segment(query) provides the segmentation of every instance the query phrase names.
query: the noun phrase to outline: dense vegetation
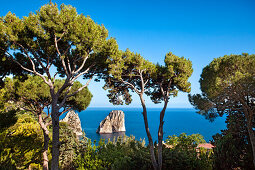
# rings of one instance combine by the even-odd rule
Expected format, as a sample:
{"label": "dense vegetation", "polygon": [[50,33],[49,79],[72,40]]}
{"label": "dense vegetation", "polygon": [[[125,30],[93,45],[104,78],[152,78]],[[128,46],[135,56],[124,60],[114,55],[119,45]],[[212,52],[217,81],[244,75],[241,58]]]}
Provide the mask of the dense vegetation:
{"label": "dense vegetation", "polygon": [[[192,86],[188,80],[193,71],[191,60],[177,56],[170,52],[165,55],[164,65],[155,64],[148,61],[140,55],[129,50],[123,51],[119,50],[116,40],[108,37],[108,32],[104,26],[96,23],[89,17],[77,13],[75,7],[63,5],[59,6],[50,2],[42,7],[35,13],[21,19],[11,12],[0,18],[0,169],[49,169],[49,165],[54,169],[180,169],[254,169],[255,161],[255,137],[254,132],[255,86],[255,55],[242,54],[226,56],[214,59],[202,72],[200,82],[202,94],[189,95],[189,100],[201,114],[212,122],[217,116],[227,115],[227,128],[220,133],[213,136],[214,149],[198,148],[199,144],[206,143],[200,134],[187,135],[183,133],[178,136],[169,136],[163,144],[163,128],[165,111],[171,97],[176,97],[179,91],[184,92],[190,92]],[[80,140],[66,123],[59,122],[60,115],[72,109],[78,111],[86,110],[92,97],[87,87],[93,78],[97,81],[103,79],[105,83],[104,89],[108,91],[109,101],[114,104],[128,104],[132,102],[132,92],[140,97],[145,128],[149,143],[146,146],[145,141],[138,141],[133,137],[125,137],[106,142],[102,140],[93,142],[84,135]],[[151,138],[147,116],[147,107],[143,95],[148,95],[154,103],[165,103],[160,113],[157,142]],[[76,80],[80,77],[88,79],[87,83],[83,84]],[[56,79],[57,75],[62,79]]]}
{"label": "dense vegetation", "polygon": [[[200,83],[202,94],[189,95],[190,101],[201,114],[211,121],[218,116],[227,115],[227,130],[224,130],[221,135],[216,135],[214,138],[216,146],[216,156],[218,157],[218,161],[217,167],[222,169],[245,168],[255,168],[255,142],[254,125],[255,105],[254,101],[255,97],[255,86],[254,78],[255,74],[254,70],[255,62],[255,55],[249,55],[245,53],[241,55],[227,55],[215,59],[208,65],[204,68],[200,79]],[[223,157],[226,161],[222,162]],[[253,167],[251,164],[253,158]]]}
{"label": "dense vegetation", "polygon": [[[96,146],[96,141],[92,142],[84,136],[80,141],[76,137],[64,122],[60,126],[60,140],[62,144],[60,150],[60,168],[63,169],[153,169],[150,159],[150,154],[149,147],[145,145],[145,141],[136,141],[134,136],[114,139],[111,141],[106,142],[102,139]],[[36,118],[33,114],[18,112],[16,115],[17,119],[15,124],[1,132],[0,148],[1,154],[0,165],[1,169],[22,169],[33,168],[38,169],[42,168],[41,164],[42,160],[43,138],[42,132]],[[211,151],[208,152],[204,150],[198,155],[196,147],[200,142],[204,142],[202,135],[194,135],[188,136],[185,134],[178,136],[169,136],[166,142],[167,145],[174,145],[170,148],[166,148],[163,144],[163,169],[184,169],[212,169],[212,158]],[[49,157],[51,161],[51,153]]]}

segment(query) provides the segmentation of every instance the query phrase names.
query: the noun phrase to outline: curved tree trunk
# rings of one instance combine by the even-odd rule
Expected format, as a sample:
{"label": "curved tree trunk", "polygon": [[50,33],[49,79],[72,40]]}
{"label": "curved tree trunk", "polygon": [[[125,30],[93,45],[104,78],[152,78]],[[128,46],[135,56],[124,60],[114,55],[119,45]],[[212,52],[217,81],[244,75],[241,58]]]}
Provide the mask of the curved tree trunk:
{"label": "curved tree trunk", "polygon": [[48,170],[48,160],[49,162],[48,157],[48,151],[49,137],[49,131],[44,131],[43,135],[44,133],[44,140],[43,155],[43,170]]}
{"label": "curved tree trunk", "polygon": [[168,101],[167,99],[164,103],[164,106],[161,112],[160,113],[160,122],[158,132],[158,162],[159,170],[163,169],[162,168],[162,147],[163,135],[163,131],[164,117],[168,102]]}
{"label": "curved tree trunk", "polygon": [[145,102],[142,95],[141,94],[139,95],[143,109],[143,113],[142,113],[143,115],[145,127],[146,132],[149,142],[149,147],[150,151],[151,159],[153,166],[154,170],[158,170],[159,168],[158,164],[156,160],[154,150],[154,146],[151,134],[150,133],[148,124],[147,111],[145,104]]}
{"label": "curved tree trunk", "polygon": [[60,146],[59,137],[59,120],[58,111],[57,107],[53,105],[52,108],[52,115],[51,113],[52,123],[53,130],[52,137],[52,160],[51,169],[54,170],[58,170],[59,168],[59,150]]}
{"label": "curved tree trunk", "polygon": [[49,132],[46,125],[45,124],[42,119],[42,117],[41,112],[38,116],[39,122],[40,125],[42,130],[43,130],[44,139],[43,154],[43,170],[48,170],[48,152],[49,136]]}

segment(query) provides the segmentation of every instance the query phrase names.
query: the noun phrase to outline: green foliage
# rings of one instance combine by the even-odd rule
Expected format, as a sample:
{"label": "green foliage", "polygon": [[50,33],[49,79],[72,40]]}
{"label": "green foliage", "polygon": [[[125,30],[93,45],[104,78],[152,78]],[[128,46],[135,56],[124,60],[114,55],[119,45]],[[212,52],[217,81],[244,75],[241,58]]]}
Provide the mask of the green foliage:
{"label": "green foliage", "polygon": [[253,78],[255,74],[254,70],[255,62],[255,55],[241,54],[243,55],[231,55],[217,58],[212,61],[209,65],[204,68],[200,79],[200,83],[202,95],[197,95],[189,96],[189,99],[192,105],[199,109],[201,113],[209,118],[214,118],[218,113],[221,117],[225,113],[227,113],[229,109],[232,110],[237,106],[239,108],[244,104],[240,104],[241,100],[248,102],[250,107],[254,107],[253,100],[254,100],[255,82]]}
{"label": "green foliage", "polygon": [[77,169],[81,170],[88,169],[95,169],[93,170],[100,169],[104,169],[105,165],[107,165],[107,162],[103,162],[102,160],[98,158],[97,150],[97,146],[95,145],[95,141],[92,145],[91,140],[89,140],[82,146],[83,148],[84,149],[80,150],[79,154],[75,161],[77,168]]}
{"label": "green foliage", "polygon": [[[212,61],[209,65],[204,68],[200,78],[201,90],[210,98],[214,98],[222,93],[225,88],[234,84],[241,81],[245,78],[249,78],[249,77],[254,75],[255,57],[255,55],[250,55],[243,53],[245,54],[239,55],[231,55],[217,58]],[[253,82],[248,82],[251,83]]]}
{"label": "green foliage", "polygon": [[169,169],[202,169],[200,170],[208,169],[208,170],[212,169],[212,151],[208,151],[202,148],[199,149],[199,153],[197,149],[198,144],[202,143],[206,143],[202,135],[198,134],[187,135],[183,133],[178,136],[174,135],[172,136],[168,136],[166,142],[169,148],[163,148],[163,169],[168,169],[168,167],[172,167]]}
{"label": "green foliage", "polygon": [[192,148],[192,149],[196,147],[197,147],[197,145],[201,143],[205,143],[206,142],[203,137],[202,135],[198,134],[187,135],[186,133],[183,133],[178,136],[174,135],[172,136],[168,136],[166,140],[166,144],[176,148],[185,148],[187,149]]}
{"label": "green foliage", "polygon": [[148,169],[152,168],[150,161],[150,154],[148,148],[144,147],[143,142],[136,141],[134,137],[125,137],[123,138],[118,138],[116,142],[110,142],[106,143],[102,140],[99,141],[98,146],[95,145],[95,142],[92,144],[90,140],[88,142],[86,146],[84,151],[78,156],[77,163],[78,169]]}
{"label": "green foliage", "polygon": [[227,117],[226,121],[227,125],[227,129],[226,130],[222,130],[222,134],[217,134],[213,136],[215,148],[214,149],[214,157],[213,155],[214,163],[214,168],[217,169],[249,169],[253,169],[252,150],[246,123],[245,122],[245,118],[243,114],[239,112],[231,112]]}
{"label": "green foliage", "polygon": [[17,122],[12,126],[0,133],[0,167],[15,167],[18,169],[23,169],[28,168],[31,163],[40,164],[42,160],[41,153],[43,141],[43,136],[39,125],[36,121],[31,115],[27,114],[19,114]]}
{"label": "green foliage", "polygon": [[140,54],[134,53],[128,49],[124,52],[120,52],[120,54],[118,55],[113,56],[107,60],[108,64],[108,72],[109,76],[105,79],[105,84],[104,89],[109,91],[108,97],[110,102],[117,105],[121,104],[122,105],[125,101],[125,104],[130,104],[132,101],[130,91],[137,92],[135,89],[140,90],[142,89],[141,75],[145,83],[150,78],[150,74],[155,70],[156,66],[152,63],[144,59]]}
{"label": "green foliage", "polygon": [[[149,148],[143,144],[143,142],[135,140],[135,137],[126,137],[122,138],[119,138],[115,141],[109,141],[105,144],[104,140],[100,140],[96,146],[95,143],[97,142],[92,143],[89,139],[80,151],[81,151],[76,160],[76,169],[121,169],[125,170],[134,169],[151,169],[153,168],[151,164]],[[198,143],[205,142],[202,136],[198,134],[195,134],[188,136],[186,134],[182,134],[178,137],[174,136],[169,136],[169,142],[177,143],[175,147],[169,148],[163,147],[163,169],[202,169],[200,170],[208,169],[212,169],[212,151],[208,151],[201,149],[199,153],[195,150]]]}
{"label": "green foliage", "polygon": [[[227,115],[227,129],[223,131],[221,135],[219,134],[215,135],[214,138],[216,147],[215,149],[214,166],[218,169],[229,169],[242,168],[255,169],[252,166],[252,154],[249,152],[253,151],[254,156],[255,151],[251,144],[255,142],[252,136],[254,135],[254,114],[255,84],[254,77],[255,55],[249,55],[245,53],[241,55],[227,55],[215,59],[208,65],[204,68],[200,79],[200,83],[202,94],[198,94],[189,96],[190,103],[195,106],[196,109],[199,109],[199,113],[203,115],[210,120],[214,120],[218,116]],[[250,133],[246,132],[250,129]]]}
{"label": "green foliage", "polygon": [[208,99],[205,95],[197,94],[192,95],[188,94],[188,97],[191,104],[198,110],[197,112],[201,115],[202,115],[207,119],[212,122],[213,121],[214,121],[217,116],[218,118],[218,114],[222,115],[217,109],[215,106],[215,103],[214,103]]}
{"label": "green foliage", "polygon": [[60,151],[60,158],[59,156],[60,162],[60,168],[63,169],[70,169],[74,168],[74,159],[76,159],[79,145],[80,142],[79,142],[77,137],[73,132],[68,126],[65,122],[60,122],[60,144],[61,142]]}
{"label": "green foliage", "polygon": [[[0,100],[3,95],[1,102],[5,103],[9,101],[21,102],[23,102],[22,107],[26,107],[33,111],[37,114],[37,111],[42,112],[45,107],[49,107],[52,101],[48,85],[44,83],[42,79],[38,76],[32,76],[28,75],[27,79],[23,82],[16,79],[6,79],[5,83],[5,87],[0,90],[5,92],[2,92],[0,98]],[[82,111],[86,109],[90,103],[92,96],[90,92],[87,87],[76,94],[67,99],[64,107],[70,107],[74,110]],[[81,82],[75,81],[72,88],[68,94],[71,94],[82,86]],[[64,80],[57,79],[55,83],[56,89],[55,87],[56,92],[64,83]],[[59,101],[63,100],[63,96],[60,96]]]}
{"label": "green foliage", "polygon": [[[42,161],[43,135],[40,127],[36,119],[32,114],[26,113],[18,113],[16,117],[17,117],[17,121],[14,125],[4,129],[1,129],[0,136],[0,167],[4,169],[22,169],[30,167],[36,169],[41,169]],[[73,132],[66,123],[60,121],[60,140],[61,144],[60,151],[60,169],[67,169],[74,168],[75,164],[73,163],[80,151],[79,151],[81,143]],[[51,152],[48,153],[48,158],[51,163]],[[50,138],[50,149],[52,146],[52,138]],[[52,129],[50,127],[50,133],[52,133]]]}
{"label": "green foliage", "polygon": [[[36,69],[38,72],[40,70],[46,72],[45,68],[39,68],[38,65],[46,64],[43,66],[50,66],[50,64],[54,64],[63,77],[66,74],[62,65],[62,60],[64,57],[64,62],[70,63],[71,69],[77,69],[77,66],[81,66],[83,58],[89,56],[87,66],[90,66],[92,62],[98,68],[94,70],[103,70],[102,64],[108,56],[113,54],[118,48],[116,41],[112,38],[106,40],[108,32],[103,25],[98,25],[88,16],[82,14],[78,14],[75,8],[69,5],[62,4],[59,8],[56,4],[50,3],[43,6],[35,13],[30,13],[29,16],[20,19],[14,14],[10,12],[0,20],[0,46],[2,43],[3,51],[1,48],[2,55],[10,58],[10,54],[6,53],[11,49],[15,51],[14,58],[17,61],[28,68],[32,69],[32,65],[26,53],[30,53],[32,59],[35,63]],[[57,39],[58,45],[56,49],[55,42],[55,38]],[[84,71],[84,68],[79,71]]]}
{"label": "green foliage", "polygon": [[[88,107],[93,96],[87,87],[85,88],[84,88],[73,96],[70,97],[66,99],[66,101],[64,105],[66,108],[70,107],[74,110],[80,111],[84,110]],[[73,93],[83,86],[79,81],[75,81],[73,85],[71,90],[67,93],[68,95]],[[56,80],[55,85],[57,90],[64,84],[64,80]],[[62,94],[59,99],[59,101],[62,101],[67,90],[64,90]]]}
{"label": "green foliage", "polygon": [[17,121],[17,119],[16,110],[13,110],[5,112],[0,112],[0,133],[16,123]]}
{"label": "green foliage", "polygon": [[192,67],[192,63],[190,60],[186,59],[183,57],[178,57],[170,52],[168,53],[167,53],[164,60],[165,64],[164,66],[157,64],[156,68],[153,73],[150,82],[147,86],[148,90],[150,90],[145,93],[149,95],[154,103],[159,103],[163,101],[171,96],[176,97],[178,93],[178,91],[186,92],[190,92],[191,88],[191,83],[187,81],[190,77],[193,71]]}

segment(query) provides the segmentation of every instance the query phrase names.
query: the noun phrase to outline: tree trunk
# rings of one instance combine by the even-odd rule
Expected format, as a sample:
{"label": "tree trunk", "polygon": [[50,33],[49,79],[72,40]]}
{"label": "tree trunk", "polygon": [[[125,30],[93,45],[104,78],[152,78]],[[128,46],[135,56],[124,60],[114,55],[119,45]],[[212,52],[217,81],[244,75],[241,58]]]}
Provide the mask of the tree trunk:
{"label": "tree trunk", "polygon": [[250,114],[248,113],[245,114],[247,122],[247,127],[248,131],[251,144],[252,148],[253,158],[253,164],[255,168],[255,136],[252,123],[253,121],[252,122],[253,117],[253,113]]}
{"label": "tree trunk", "polygon": [[44,140],[43,155],[43,170],[48,170],[48,151],[49,137],[49,131],[45,132],[45,130],[43,134],[44,134]]}
{"label": "tree trunk", "polygon": [[145,104],[145,102],[142,95],[138,95],[140,96],[141,103],[143,108],[143,115],[145,127],[146,132],[149,142],[149,147],[150,151],[151,159],[153,166],[154,170],[158,170],[159,168],[158,164],[156,160],[154,150],[154,146],[151,134],[150,133],[148,123],[147,112]]}
{"label": "tree trunk", "polygon": [[41,112],[38,116],[39,122],[40,125],[42,130],[43,130],[44,139],[43,154],[43,170],[48,170],[48,152],[49,136],[49,132],[44,122],[43,123]]}
{"label": "tree trunk", "polygon": [[51,169],[54,170],[58,170],[59,168],[59,150],[60,146],[59,137],[59,120],[58,111],[57,107],[53,105],[52,108],[52,115],[51,113],[52,123],[53,130],[52,139],[52,160]]}
{"label": "tree trunk", "polygon": [[162,168],[162,147],[163,135],[163,131],[164,117],[168,102],[168,101],[167,99],[164,103],[164,106],[161,112],[160,113],[160,122],[158,132],[158,162],[159,170],[163,169]]}

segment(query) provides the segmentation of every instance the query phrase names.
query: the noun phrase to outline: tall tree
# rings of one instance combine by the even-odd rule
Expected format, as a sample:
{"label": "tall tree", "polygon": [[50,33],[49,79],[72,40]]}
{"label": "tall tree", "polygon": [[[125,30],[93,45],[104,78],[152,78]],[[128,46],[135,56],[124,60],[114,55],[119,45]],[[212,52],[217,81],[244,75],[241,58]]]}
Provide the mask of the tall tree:
{"label": "tall tree", "polygon": [[255,65],[255,55],[249,55],[245,53],[241,55],[231,55],[218,58],[214,59],[209,65],[204,68],[200,79],[200,83],[202,94],[192,95],[194,96],[189,96],[190,101],[201,113],[205,115],[209,118],[213,118],[218,115],[227,114],[234,111],[244,113],[250,140],[252,146],[253,156],[253,163],[255,167],[255,135],[253,129],[254,125],[255,103],[254,105],[255,97],[255,83],[254,79],[255,73],[254,69]]}
{"label": "tall tree", "polygon": [[158,165],[160,170],[162,167],[162,151],[163,131],[164,117],[170,97],[176,97],[179,91],[186,92],[190,92],[191,88],[191,84],[188,80],[192,73],[193,72],[192,65],[191,61],[182,57],[178,57],[170,52],[168,53],[167,53],[164,60],[165,64],[164,66],[157,65],[157,68],[153,75],[151,80],[149,84],[148,83],[149,89],[148,87],[147,95],[151,96],[152,101],[155,103],[159,103],[164,102],[164,105],[160,113],[160,119],[158,131]]}
{"label": "tall tree", "polygon": [[[130,91],[135,92],[139,96],[143,110],[143,115],[145,126],[146,131],[149,142],[151,157],[152,162],[154,169],[162,169],[162,152],[163,130],[164,117],[168,102],[171,96],[177,96],[178,91],[189,92],[190,90],[190,84],[188,80],[192,73],[192,65],[190,61],[185,59],[186,58],[176,56],[171,53],[168,53],[165,58],[165,66],[155,65],[147,61],[138,54],[134,54],[128,50],[127,51],[109,61],[109,72],[110,76],[106,81],[105,89],[110,89],[108,96],[111,102],[115,104],[124,104],[123,99],[127,105],[132,101]],[[160,114],[160,122],[158,132],[158,161],[156,160],[154,150],[153,141],[149,129],[148,121],[147,116],[147,110],[144,98],[143,97],[144,94],[151,96],[152,101],[156,103],[164,102],[164,106]]]}
{"label": "tall tree", "polygon": [[139,96],[140,100],[143,110],[142,114],[144,119],[145,128],[149,143],[149,146],[151,157],[152,162],[154,169],[158,169],[158,165],[155,157],[153,141],[149,128],[147,114],[147,110],[144,98],[144,96],[148,82],[150,81],[151,75],[156,68],[156,66],[150,62],[144,59],[140,54],[136,54],[127,49],[125,52],[120,52],[120,54],[115,56],[108,61],[109,67],[109,76],[105,79],[106,83],[104,87],[105,89],[109,89],[109,93],[108,96],[110,100],[109,101],[114,104],[123,104],[124,102],[127,104],[131,103],[132,99],[130,93],[131,91],[135,93]]}
{"label": "tall tree", "polygon": [[[9,100],[13,101],[17,103],[18,102],[19,107],[27,111],[34,113],[41,128],[43,133],[44,138],[43,157],[43,169],[48,169],[48,148],[50,136],[49,138],[49,125],[51,125],[50,114],[51,116],[50,109],[52,100],[50,95],[49,88],[43,81],[39,76],[28,76],[28,79],[23,82],[16,79],[7,79],[5,86],[8,92]],[[61,114],[65,113],[71,109],[79,111],[85,110],[91,101],[92,95],[87,88],[83,88],[80,92],[69,98],[66,101],[61,112]],[[71,94],[83,85],[77,81],[73,83],[73,87],[69,93]],[[64,80],[56,79],[55,83],[56,91],[64,84]],[[62,100],[63,96],[60,96],[60,101]],[[47,110],[45,113],[45,109]]]}
{"label": "tall tree", "polygon": [[[118,48],[116,41],[113,38],[107,39],[108,33],[104,26],[96,24],[91,18],[77,13],[75,8],[71,6],[61,5],[60,10],[56,4],[50,3],[43,6],[35,13],[30,13],[28,17],[20,19],[13,14],[9,12],[6,16],[2,17],[0,24],[0,39],[5,41],[7,48],[1,48],[9,59],[18,64],[24,70],[38,76],[48,85],[51,97],[51,116],[53,128],[52,155],[52,169],[58,169],[59,155],[59,122],[60,110],[65,104],[68,98],[73,96],[78,93],[87,86],[94,75],[100,76],[100,71],[104,71],[104,62],[108,56],[114,55]],[[89,78],[88,82],[71,94],[68,92],[71,92],[74,82],[84,74],[86,78]],[[55,78],[58,74],[64,78],[64,84],[57,89]],[[54,75],[54,66],[58,69]],[[40,73],[40,68],[46,76]],[[25,66],[30,64],[31,68]],[[22,58],[21,63],[19,58]]]}

